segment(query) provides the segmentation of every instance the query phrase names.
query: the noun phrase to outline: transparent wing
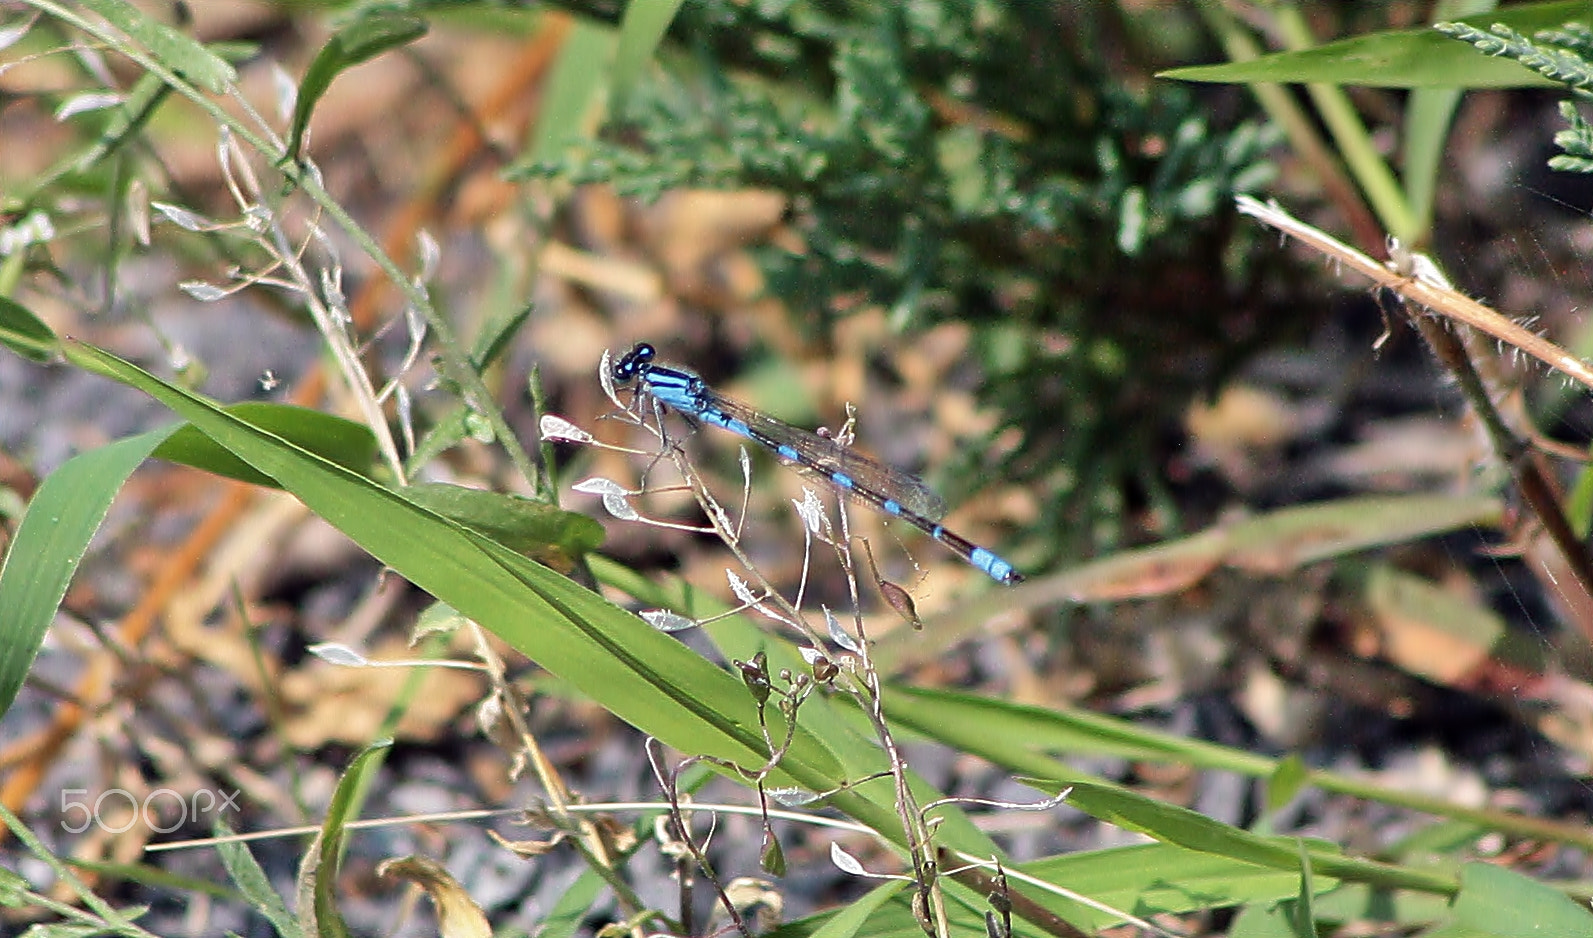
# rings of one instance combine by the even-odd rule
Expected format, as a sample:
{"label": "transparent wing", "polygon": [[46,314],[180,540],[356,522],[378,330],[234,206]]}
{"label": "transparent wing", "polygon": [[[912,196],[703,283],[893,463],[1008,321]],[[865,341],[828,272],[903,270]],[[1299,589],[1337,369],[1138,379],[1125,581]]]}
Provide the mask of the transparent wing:
{"label": "transparent wing", "polygon": [[737,401],[709,392],[710,404],[726,415],[743,422],[754,431],[779,445],[789,446],[804,458],[792,465],[813,475],[834,489],[838,488],[825,477],[830,473],[839,472],[850,478],[857,488],[867,490],[884,499],[893,500],[909,511],[936,522],[945,514],[946,507],[942,498],[917,477],[893,468],[838,443],[833,439],[790,425]]}

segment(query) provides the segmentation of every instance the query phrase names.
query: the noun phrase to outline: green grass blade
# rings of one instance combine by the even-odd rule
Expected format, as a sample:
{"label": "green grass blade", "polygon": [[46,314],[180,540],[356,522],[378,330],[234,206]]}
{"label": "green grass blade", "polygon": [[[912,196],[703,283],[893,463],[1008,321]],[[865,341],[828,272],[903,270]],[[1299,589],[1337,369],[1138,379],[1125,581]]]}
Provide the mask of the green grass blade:
{"label": "green grass blade", "polygon": [[418,17],[379,8],[362,12],[347,24],[339,28],[316,55],[298,89],[286,152],[296,159],[314,108],[336,77],[347,70],[393,48],[415,41],[427,32],[426,22]]}
{"label": "green grass blade", "polygon": [[[893,685],[885,699],[891,722],[965,752],[980,755],[1015,772],[1066,781],[1091,779],[1073,772],[1052,753],[1093,752],[1126,758],[1170,762],[1267,778],[1280,769],[1279,760],[1136,726],[1123,720],[1079,710],[1054,710],[965,694]],[[1361,778],[1318,770],[1309,771],[1305,783],[1328,790],[1471,823],[1513,835],[1593,848],[1593,838],[1582,824],[1528,816],[1496,809],[1467,807],[1418,792],[1382,787]]]}
{"label": "green grass blade", "polygon": [[167,428],[133,437],[78,455],[50,474],[35,493],[0,569],[0,716],[10,707],[35,658],[70,581],[115,496],[130,475],[175,428]]}
{"label": "green grass blade", "polygon": [[342,847],[347,825],[358,818],[358,806],[363,803],[363,795],[392,744],[391,740],[380,740],[372,743],[356,755],[339,780],[314,848],[314,863],[300,875],[313,877],[313,903],[318,934],[326,938],[347,938],[348,932],[337,905],[338,872],[343,856]]}
{"label": "green grass blade", "polygon": [[[729,677],[649,627],[543,567],[517,564],[517,556],[367,480],[329,463],[197,397],[96,349],[68,344],[68,355],[75,363],[150,393],[263,474],[268,475],[379,559],[464,615],[502,634],[550,671],[639,725],[649,725],[678,749],[747,762],[756,760],[762,744],[744,694]],[[700,731],[707,710],[719,732]]]}
{"label": "green grass blade", "polygon": [[[367,428],[360,424],[307,408],[268,402],[243,402],[226,408],[228,412],[253,425],[266,430],[329,461],[360,474],[368,474],[376,455],[376,441]],[[191,425],[183,425],[155,450],[153,456],[251,484],[277,487],[274,480],[258,471]]]}
{"label": "green grass blade", "polygon": [[[1102,782],[1075,781],[1054,786],[1056,790],[1070,786],[1074,789],[1067,802],[1100,819],[1127,830],[1137,831],[1165,843],[1289,873],[1298,882],[1297,838],[1266,837],[1214,820],[1189,809],[1152,799],[1126,789]],[[1399,889],[1412,889],[1450,895],[1458,889],[1454,878],[1425,870],[1384,864],[1342,856],[1332,845],[1317,841],[1307,850],[1313,870],[1320,876],[1338,877]]]}
{"label": "green grass blade", "polygon": [[[962,740],[985,739],[1016,753],[1055,752],[1102,755],[1136,760],[1175,761],[1205,769],[1240,772],[1257,777],[1267,777],[1275,769],[1276,760],[1209,743],[1144,728],[1111,717],[1076,709],[1055,710],[965,693],[892,685],[886,701],[890,718],[934,738],[947,739],[957,746]],[[1017,771],[1032,771],[1036,764],[1011,764]]]}
{"label": "green grass blade", "polygon": [[196,40],[152,18],[126,0],[80,0],[81,6],[97,14],[143,47],[166,67],[215,94],[220,94],[237,81],[237,73],[227,62],[212,53]]}
{"label": "green grass blade", "polygon": [[591,913],[592,907],[607,886],[602,877],[589,868],[569,886],[560,893],[558,901],[538,925],[537,938],[572,938],[582,927]]}
{"label": "green grass blade", "polygon": [[[1059,886],[1116,909],[1128,910],[1143,917],[1186,914],[1200,910],[1281,901],[1299,895],[1300,877],[1298,869],[1278,870],[1164,843],[1152,843],[1074,853],[1018,865],[1016,869],[1023,874]],[[1116,916],[1076,903],[1069,903],[1067,918],[1091,931],[1103,929],[1121,921]],[[1321,890],[1331,889],[1335,881],[1328,880],[1316,885]]]}
{"label": "green grass blade", "polygon": [[[253,856],[247,843],[230,841],[217,844],[215,849],[228,874],[252,909],[268,921],[281,938],[302,938],[303,933],[299,923],[275,889],[267,874]],[[218,817],[215,824],[215,834],[219,837],[228,837],[234,832]]]}
{"label": "green grass blade", "polygon": [[[1182,80],[1233,83],[1269,82],[1292,83],[1319,83],[1397,88],[1443,87],[1461,88],[1556,87],[1553,82],[1512,61],[1486,56],[1469,46],[1426,28],[1375,33],[1333,42],[1302,51],[1279,53],[1241,62],[1173,69],[1157,76]],[[1527,34],[1589,16],[1585,0],[1532,4],[1460,18],[1461,22],[1485,29],[1497,22]]]}
{"label": "green grass blade", "polygon": [[889,881],[879,886],[860,898],[848,903],[811,934],[813,938],[853,938],[860,933],[870,917],[887,903],[901,894],[910,884],[904,881]]}
{"label": "green grass blade", "polygon": [[622,97],[652,58],[684,0],[631,0],[622,18],[613,74],[612,87],[616,96]]}
{"label": "green grass blade", "polygon": [[[1125,920],[1112,909],[1143,917],[1174,915],[1254,903],[1275,903],[1299,896],[1299,869],[1277,870],[1163,843],[1152,843],[1080,852],[1007,866],[1009,887],[1091,935]],[[912,917],[907,897],[901,893],[880,897],[876,891],[861,901],[878,900],[878,908],[869,908],[865,928],[857,928],[853,906],[786,925],[769,937],[810,936],[844,918],[838,929],[875,938],[910,938],[923,933]],[[960,888],[949,891],[953,934],[982,933],[982,906]],[[1067,897],[1064,892],[1091,899],[1102,908]],[[1317,888],[1332,889],[1332,881],[1323,881]]]}
{"label": "green grass blade", "polygon": [[557,159],[570,144],[589,135],[596,125],[597,110],[601,107],[616,53],[617,37],[613,28],[584,20],[577,20],[563,44],[544,91],[543,108],[535,129],[533,142],[525,162],[531,165]]}
{"label": "green grass blade", "polygon": [[0,295],[0,343],[26,359],[39,363],[47,363],[59,357],[59,340],[49,327],[24,306]]}
{"label": "green grass blade", "polygon": [[441,483],[418,483],[402,489],[401,494],[412,503],[465,526],[518,553],[533,557],[561,570],[568,570],[573,560],[601,546],[604,535],[602,525],[585,515],[567,511],[522,496]]}
{"label": "green grass blade", "polygon": [[1402,180],[1412,218],[1413,236],[1418,244],[1426,243],[1429,239],[1439,173],[1443,163],[1444,147],[1453,116],[1463,93],[1459,89],[1443,88],[1418,88],[1411,92],[1404,118],[1404,153]]}
{"label": "green grass blade", "polygon": [[1288,903],[1256,903],[1249,906],[1237,916],[1228,933],[1229,938],[1303,938],[1295,927],[1291,913],[1292,905]]}
{"label": "green grass blade", "polygon": [[[1426,243],[1429,237],[1438,177],[1450,124],[1461,96],[1460,89],[1444,88],[1414,89],[1408,100],[1404,118],[1403,139],[1402,181],[1413,220],[1413,236],[1419,245]],[[1496,5],[1494,0],[1440,0],[1431,14],[1434,21],[1451,20],[1490,13]]]}

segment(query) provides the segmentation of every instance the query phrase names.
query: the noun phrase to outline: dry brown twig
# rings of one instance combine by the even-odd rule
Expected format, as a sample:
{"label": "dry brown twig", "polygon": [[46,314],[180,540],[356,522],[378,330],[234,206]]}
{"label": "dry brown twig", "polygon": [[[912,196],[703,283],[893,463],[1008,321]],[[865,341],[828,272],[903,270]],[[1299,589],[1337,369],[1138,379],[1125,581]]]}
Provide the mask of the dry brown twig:
{"label": "dry brown twig", "polygon": [[1241,195],[1236,200],[1238,210],[1312,247],[1336,263],[1353,269],[1413,304],[1472,327],[1520,350],[1593,390],[1593,367],[1561,347],[1452,288],[1440,278],[1423,276],[1420,269],[1402,270],[1396,265],[1380,262],[1290,215],[1274,202],[1264,203],[1252,197]]}

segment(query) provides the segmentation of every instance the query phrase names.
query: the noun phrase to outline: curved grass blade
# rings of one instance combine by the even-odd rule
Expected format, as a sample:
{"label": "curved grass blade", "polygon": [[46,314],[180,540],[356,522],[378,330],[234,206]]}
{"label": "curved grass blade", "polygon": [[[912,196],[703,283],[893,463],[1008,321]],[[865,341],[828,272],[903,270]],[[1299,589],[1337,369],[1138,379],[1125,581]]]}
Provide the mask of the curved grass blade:
{"label": "curved grass blade", "polygon": [[24,306],[0,295],[0,343],[28,360],[45,364],[59,358],[59,340],[51,328]]}
{"label": "curved grass blade", "polygon": [[337,873],[342,859],[343,839],[348,822],[357,819],[358,809],[375,769],[379,767],[392,743],[390,739],[374,741],[356,756],[340,778],[318,836],[300,874],[301,880],[312,876],[313,898],[317,931],[324,938],[343,938],[349,934],[336,904]]}
{"label": "curved grass blade", "polygon": [[0,717],[8,709],[30,668],[75,572],[112,501],[132,472],[174,431],[174,427],[142,434],[75,456],[46,477],[30,503],[0,569]]}
{"label": "curved grass blade", "polygon": [[418,17],[386,10],[376,10],[361,14],[337,31],[319,51],[309,67],[298,90],[286,151],[289,160],[297,159],[308,123],[314,108],[337,75],[390,49],[412,42],[427,33],[427,23]]}

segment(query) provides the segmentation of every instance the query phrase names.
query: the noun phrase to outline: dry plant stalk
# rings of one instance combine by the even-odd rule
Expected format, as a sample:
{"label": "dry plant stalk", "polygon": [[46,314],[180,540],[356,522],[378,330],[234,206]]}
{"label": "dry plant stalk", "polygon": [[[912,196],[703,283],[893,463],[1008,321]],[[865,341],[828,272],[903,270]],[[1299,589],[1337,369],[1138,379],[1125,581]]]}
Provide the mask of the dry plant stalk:
{"label": "dry plant stalk", "polygon": [[1593,390],[1593,367],[1561,347],[1446,285],[1378,261],[1290,215],[1274,202],[1264,203],[1252,197],[1241,195],[1236,200],[1238,210],[1312,247],[1336,263],[1353,269],[1409,302],[1474,328],[1520,350]]}

